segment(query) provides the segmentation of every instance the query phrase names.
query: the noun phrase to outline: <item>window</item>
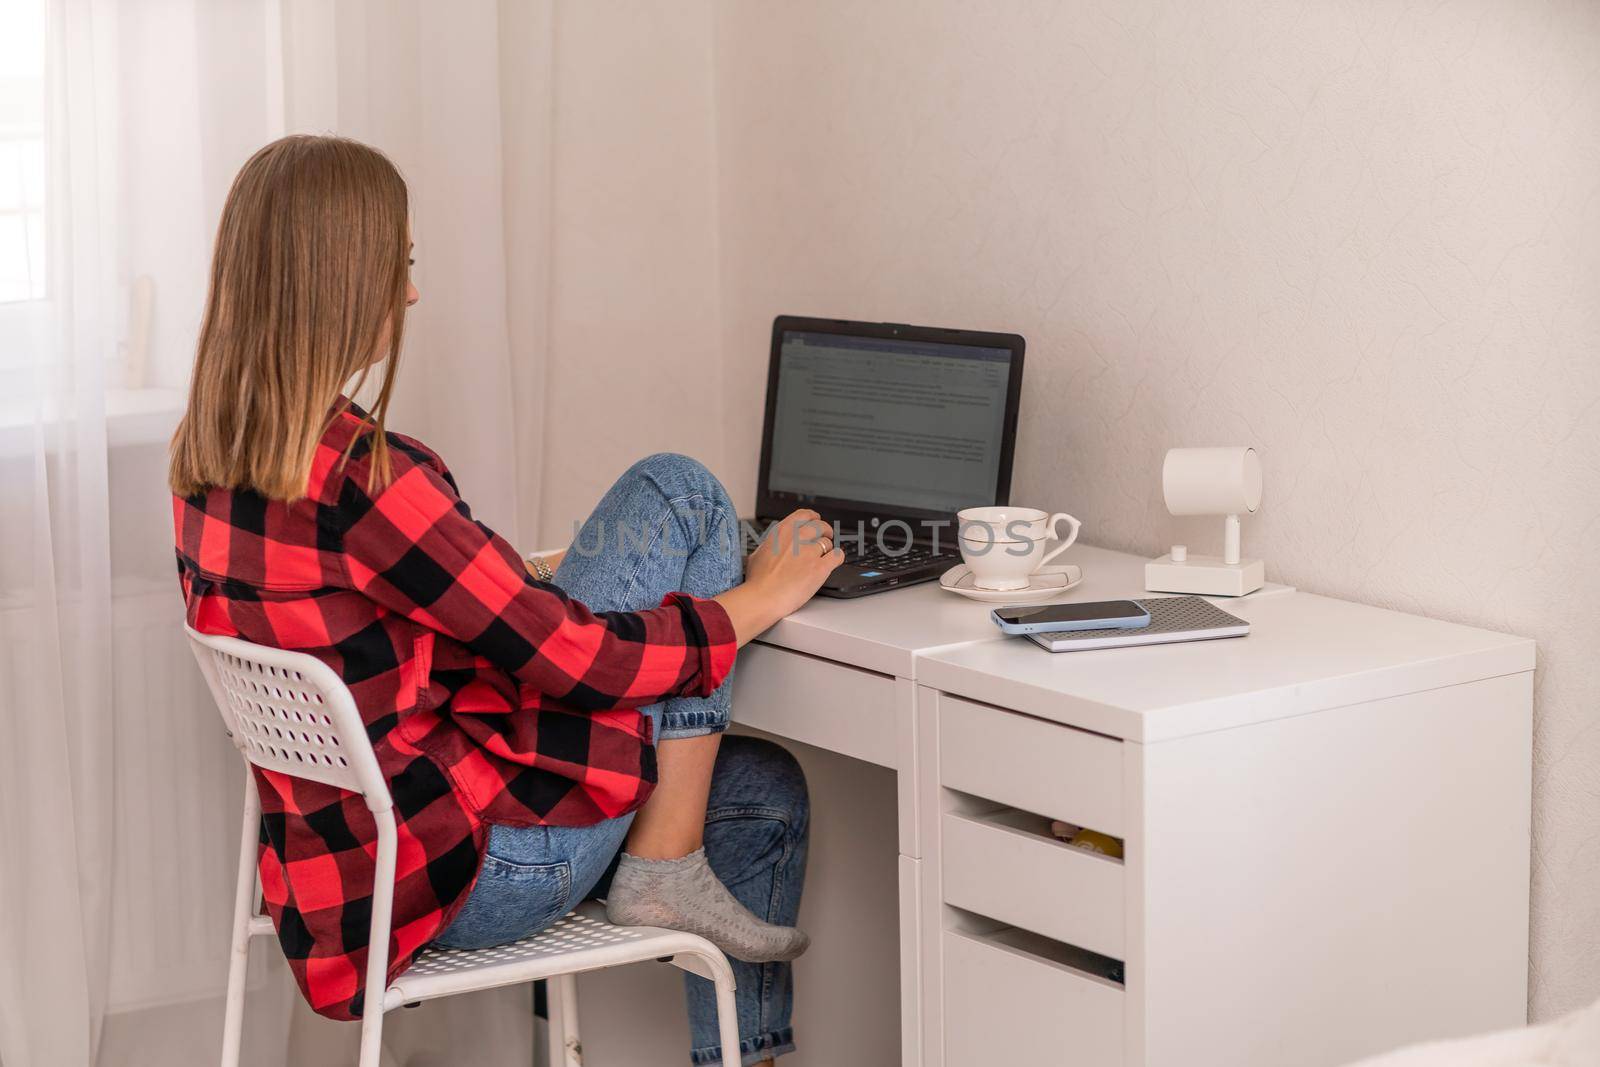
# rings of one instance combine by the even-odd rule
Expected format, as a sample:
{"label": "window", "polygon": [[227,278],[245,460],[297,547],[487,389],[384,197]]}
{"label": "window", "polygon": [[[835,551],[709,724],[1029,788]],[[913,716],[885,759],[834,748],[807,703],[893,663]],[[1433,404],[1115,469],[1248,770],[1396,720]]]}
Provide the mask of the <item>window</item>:
{"label": "window", "polygon": [[42,300],[47,298],[45,198],[45,0],[10,0],[0,7],[0,305]]}

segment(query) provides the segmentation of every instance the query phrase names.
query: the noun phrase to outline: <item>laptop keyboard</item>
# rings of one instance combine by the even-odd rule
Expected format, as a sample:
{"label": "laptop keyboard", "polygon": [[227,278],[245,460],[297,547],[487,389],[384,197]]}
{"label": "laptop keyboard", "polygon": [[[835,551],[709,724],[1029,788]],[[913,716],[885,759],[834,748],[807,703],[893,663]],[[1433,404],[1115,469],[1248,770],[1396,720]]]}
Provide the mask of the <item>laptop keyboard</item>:
{"label": "laptop keyboard", "polygon": [[[952,565],[960,560],[960,552],[952,547],[942,547],[936,552],[927,546],[914,544],[904,548],[884,549],[871,544],[864,549],[854,546],[848,537],[840,546],[846,553],[844,564],[868,571],[876,571],[886,574],[895,574],[936,564]],[[747,520],[744,525],[746,535],[745,552],[753,551],[766,531],[774,523],[769,520]]]}
{"label": "laptop keyboard", "polygon": [[907,550],[890,552],[874,546],[864,551],[847,550],[845,564],[868,570],[875,570],[891,574],[913,569],[919,569],[937,562],[949,562],[959,558],[959,553],[942,549],[936,552],[926,546],[914,545]]}

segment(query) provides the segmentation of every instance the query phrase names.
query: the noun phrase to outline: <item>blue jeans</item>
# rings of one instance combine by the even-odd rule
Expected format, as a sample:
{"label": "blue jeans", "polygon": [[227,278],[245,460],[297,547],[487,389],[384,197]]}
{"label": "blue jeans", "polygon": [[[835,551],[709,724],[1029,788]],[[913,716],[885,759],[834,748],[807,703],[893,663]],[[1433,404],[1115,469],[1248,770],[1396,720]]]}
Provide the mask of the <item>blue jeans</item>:
{"label": "blue jeans", "polygon": [[[722,485],[697,460],[660,453],[635,463],[610,489],[584,525],[554,577],[563,591],[595,610],[636,610],[656,606],[667,592],[682,591],[708,598],[743,580],[737,515]],[[763,920],[788,926],[796,923],[807,856],[809,805],[804,777],[794,757],[775,744],[755,738],[732,736],[723,739],[714,767],[704,834],[705,852],[714,871],[742,903]],[[585,826],[493,827],[479,877],[464,907],[437,941],[451,948],[480,948],[516,940],[546,928],[588,896],[604,896],[633,815]],[[749,1065],[793,1050],[791,968],[787,963],[752,964],[730,959],[735,973],[742,1061]],[[724,731],[730,718],[731,686],[725,683],[707,698],[674,698],[649,708],[659,740]],[[693,1064],[720,1063],[721,1051],[713,988],[705,979],[685,974]]]}

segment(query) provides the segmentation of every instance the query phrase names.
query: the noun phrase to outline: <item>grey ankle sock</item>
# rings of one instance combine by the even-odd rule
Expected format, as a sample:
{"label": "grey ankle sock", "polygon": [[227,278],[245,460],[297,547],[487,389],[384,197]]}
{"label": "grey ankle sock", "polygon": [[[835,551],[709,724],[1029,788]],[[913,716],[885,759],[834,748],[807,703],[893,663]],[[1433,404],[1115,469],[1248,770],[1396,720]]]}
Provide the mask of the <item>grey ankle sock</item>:
{"label": "grey ankle sock", "polygon": [[646,859],[623,853],[606,900],[608,920],[620,926],[655,926],[695,933],[708,939],[730,956],[751,963],[792,960],[805,951],[810,939],[798,928],[769,924],[759,919],[734,897],[710,867],[703,849],[670,861]]}

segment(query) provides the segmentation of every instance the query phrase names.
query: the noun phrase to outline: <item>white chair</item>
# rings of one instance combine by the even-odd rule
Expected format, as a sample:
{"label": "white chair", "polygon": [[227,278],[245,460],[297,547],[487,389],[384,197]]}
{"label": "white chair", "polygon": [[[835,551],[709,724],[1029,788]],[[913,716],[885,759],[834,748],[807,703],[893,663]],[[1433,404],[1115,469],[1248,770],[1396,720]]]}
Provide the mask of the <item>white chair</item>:
{"label": "white chair", "polygon": [[[714,982],[725,1067],[740,1063],[733,970],[722,952],[701,936],[666,929],[611,926],[593,903],[582,906],[545,931],[514,943],[483,950],[426,949],[392,985],[385,986],[396,856],[396,825],[390,794],[350,692],[330,667],[308,654],[272,649],[231,638],[206,635],[185,629],[234,745],[251,765],[361,793],[378,827],[366,987],[368,993],[361,1028],[360,1066],[378,1067],[384,1013],[407,1004],[471,991],[548,979],[550,1067],[580,1067],[575,974],[650,960],[664,960]],[[251,938],[274,933],[270,918],[257,912],[257,849],[260,808],[252,777],[247,772],[222,1057],[223,1067],[237,1067],[240,1053],[245,976]]]}

